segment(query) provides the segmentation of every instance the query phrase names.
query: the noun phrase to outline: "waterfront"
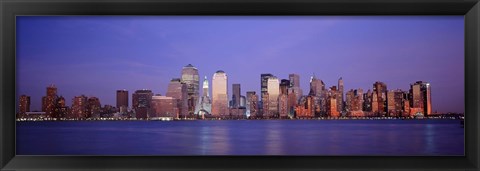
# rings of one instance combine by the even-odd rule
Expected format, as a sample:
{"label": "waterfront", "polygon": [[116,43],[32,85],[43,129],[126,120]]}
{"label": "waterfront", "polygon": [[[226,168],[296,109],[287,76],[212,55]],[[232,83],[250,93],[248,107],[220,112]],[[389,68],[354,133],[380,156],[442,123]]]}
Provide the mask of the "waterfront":
{"label": "waterfront", "polygon": [[39,122],[17,122],[17,155],[393,155],[409,156],[416,155],[464,155],[464,130],[460,125],[458,120],[254,120],[198,121],[173,121],[169,122],[155,121],[75,121],[53,122],[49,121]]}

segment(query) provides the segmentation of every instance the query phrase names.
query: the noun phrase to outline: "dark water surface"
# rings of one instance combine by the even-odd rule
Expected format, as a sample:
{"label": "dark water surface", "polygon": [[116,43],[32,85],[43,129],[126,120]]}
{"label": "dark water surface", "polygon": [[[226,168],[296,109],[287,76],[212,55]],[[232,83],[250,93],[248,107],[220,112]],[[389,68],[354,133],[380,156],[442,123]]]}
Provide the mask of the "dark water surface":
{"label": "dark water surface", "polygon": [[409,155],[464,155],[464,130],[460,125],[458,120],[234,120],[224,121],[172,121],[168,122],[156,121],[92,121],[32,122],[17,122],[17,155]]}

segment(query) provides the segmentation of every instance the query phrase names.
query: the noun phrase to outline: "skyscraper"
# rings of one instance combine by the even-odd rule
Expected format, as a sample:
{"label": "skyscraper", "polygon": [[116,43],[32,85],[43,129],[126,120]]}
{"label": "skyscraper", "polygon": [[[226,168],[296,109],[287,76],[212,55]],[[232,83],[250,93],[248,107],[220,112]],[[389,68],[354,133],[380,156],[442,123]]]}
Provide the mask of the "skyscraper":
{"label": "skyscraper", "polygon": [[413,112],[417,113],[421,112],[422,113],[426,116],[431,114],[432,109],[431,102],[431,88],[430,83],[421,81],[418,81],[413,84],[411,84],[411,87],[410,92],[412,96],[411,109]]}
{"label": "skyscraper", "polygon": [[249,91],[246,93],[247,97],[247,116],[248,114],[250,118],[256,118],[258,114],[258,96],[255,91]]}
{"label": "skyscraper", "polygon": [[335,103],[337,103],[337,99],[339,94],[337,91],[337,87],[336,86],[332,86],[329,90],[327,96],[326,104],[327,108],[327,112],[328,116],[333,117],[340,117],[340,113],[338,111],[337,106],[339,106]]}
{"label": "skyscraper", "polygon": [[300,76],[297,74],[289,74],[289,78],[291,86],[290,85],[291,91],[292,93],[294,91],[296,99],[295,97],[296,104],[302,95],[303,97],[303,92],[301,88],[300,87]]}
{"label": "skyscraper", "polygon": [[393,117],[400,117],[403,112],[404,105],[403,104],[404,93],[402,90],[398,89],[396,90],[392,90],[388,91],[387,96],[387,112],[388,116]]}
{"label": "skyscraper", "polygon": [[153,94],[154,93],[150,90],[144,89],[140,90],[136,90],[135,93],[132,94],[132,106],[135,111],[136,118],[139,119],[146,119],[148,118],[150,113],[151,113],[151,101]]}
{"label": "skyscraper", "polygon": [[100,118],[100,111],[101,105],[100,100],[96,97],[90,97],[89,99],[88,97],[87,112],[87,118]]}
{"label": "skyscraper", "polygon": [[124,89],[122,90],[117,90],[116,95],[116,106],[120,113],[127,113],[128,105],[128,91]]}
{"label": "skyscraper", "polygon": [[51,85],[47,87],[46,96],[45,95],[42,99],[42,111],[45,112],[48,117],[54,117],[55,108],[56,104],[55,104],[57,96],[57,88],[54,86],[56,85],[51,84]]}
{"label": "skyscraper", "polygon": [[372,111],[376,112],[379,116],[385,116],[385,115],[387,111],[387,98],[386,100],[387,94],[387,87],[385,83],[376,81],[373,85],[373,93],[375,97],[376,95],[376,99],[373,99],[374,102],[376,102],[376,104],[373,104],[372,107]]}
{"label": "skyscraper", "polygon": [[26,114],[26,112],[30,112],[30,106],[31,102],[30,100],[30,96],[22,95],[21,94],[19,101],[20,101],[19,106],[19,114],[24,115],[22,114]]}
{"label": "skyscraper", "polygon": [[55,110],[56,118],[64,118],[68,115],[69,111],[69,109],[66,105],[66,101],[64,97],[63,96],[59,96],[56,101],[56,106]]}
{"label": "skyscraper", "polygon": [[214,74],[212,80],[212,114],[218,117],[219,116],[224,115],[222,116],[229,115],[228,104],[228,95],[227,88],[228,82],[227,75],[224,71],[220,70],[215,73]]}
{"label": "skyscraper", "polygon": [[198,69],[189,63],[187,66],[183,67],[181,77],[181,81],[186,84],[187,88],[187,92],[188,98],[187,97],[188,109],[188,114],[193,114],[195,109],[195,106],[197,102],[199,95],[199,78]]}
{"label": "skyscraper", "polygon": [[344,83],[342,77],[340,77],[338,81],[338,92],[339,96],[337,98],[337,109],[341,114],[344,110],[344,104],[343,106],[344,100]]}
{"label": "skyscraper", "polygon": [[73,114],[67,118],[85,119],[88,117],[87,109],[88,103],[88,99],[86,96],[82,95],[80,96],[75,96],[72,100],[72,110],[71,114]]}
{"label": "skyscraper", "polygon": [[188,97],[187,86],[185,83],[181,82],[181,78],[173,78],[169,83],[166,94],[167,97],[171,97],[176,99],[177,109],[178,107],[179,117],[182,118],[187,117],[189,113],[188,108]]}
{"label": "skyscraper", "polygon": [[273,76],[273,77],[268,78],[267,90],[269,97],[269,101],[268,99],[269,106],[268,111],[269,109],[269,113],[268,117],[278,117],[279,112],[278,109],[278,99],[280,92],[279,86],[279,82],[278,78]]}
{"label": "skyscraper", "polygon": [[195,113],[198,116],[203,118],[205,114],[211,114],[212,112],[212,108],[211,110],[212,104],[212,102],[210,98],[209,91],[209,83],[207,77],[207,76],[204,77],[203,86],[203,93],[202,97],[199,98],[199,101],[196,106]]}
{"label": "skyscraper", "polygon": [[232,92],[233,90],[232,97],[232,108],[236,108],[240,107],[241,92],[241,88],[240,84],[232,84]]}

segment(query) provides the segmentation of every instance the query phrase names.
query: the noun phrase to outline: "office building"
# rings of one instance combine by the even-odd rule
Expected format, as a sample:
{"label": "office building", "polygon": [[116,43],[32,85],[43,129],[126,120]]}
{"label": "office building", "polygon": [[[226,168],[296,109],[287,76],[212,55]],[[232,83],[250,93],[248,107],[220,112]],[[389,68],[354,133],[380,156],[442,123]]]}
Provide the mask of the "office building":
{"label": "office building", "polygon": [[195,106],[198,100],[199,94],[199,78],[198,69],[193,66],[194,65],[188,64],[187,66],[183,67],[181,75],[181,82],[185,83],[187,87],[187,91],[188,99],[187,97],[188,109],[188,114],[194,114]]}
{"label": "office building", "polygon": [[160,96],[152,96],[151,107],[152,108],[152,112],[149,118],[151,119],[164,118],[169,118],[173,119],[175,118],[179,118],[179,111],[177,103],[177,99],[173,98],[174,97]]}
{"label": "office building", "polygon": [[212,78],[212,115],[217,116],[227,116],[229,115],[228,102],[228,93],[227,89],[228,81],[227,75],[224,71],[220,70],[215,73],[214,74]]}
{"label": "office building", "polygon": [[269,108],[268,107],[269,112],[267,116],[268,117],[278,117],[279,112],[278,111],[278,99],[280,92],[279,85],[279,81],[277,77],[269,77],[268,80],[267,87]]}
{"label": "office building", "polygon": [[132,95],[132,108],[134,109],[135,113],[135,117],[138,119],[148,119],[149,115],[151,112],[151,102],[153,94],[154,93],[150,90],[144,89],[140,90],[136,90]]}
{"label": "office building", "polygon": [[209,94],[209,82],[207,78],[207,76],[204,77],[203,86],[203,90],[202,97],[199,98],[199,101],[196,106],[195,113],[198,116],[196,117],[204,118],[205,115],[210,115],[212,112],[212,101]]}
{"label": "office building", "polygon": [[75,96],[72,100],[72,102],[71,115],[66,118],[84,119],[88,118],[88,114],[87,110],[88,104],[88,98],[84,95],[80,95],[82,96]]}
{"label": "office building", "polygon": [[127,98],[129,97],[128,92],[128,91],[124,89],[122,90],[117,90],[116,93],[116,107],[119,111],[119,112],[124,114],[127,113],[129,104],[128,103],[129,99]]}
{"label": "office building", "polygon": [[166,95],[164,96],[175,98],[177,102],[176,102],[179,114],[179,117],[182,118],[189,117],[188,100],[189,96],[188,95],[187,88],[187,84],[182,82],[180,78],[173,78],[169,83],[167,89]]}

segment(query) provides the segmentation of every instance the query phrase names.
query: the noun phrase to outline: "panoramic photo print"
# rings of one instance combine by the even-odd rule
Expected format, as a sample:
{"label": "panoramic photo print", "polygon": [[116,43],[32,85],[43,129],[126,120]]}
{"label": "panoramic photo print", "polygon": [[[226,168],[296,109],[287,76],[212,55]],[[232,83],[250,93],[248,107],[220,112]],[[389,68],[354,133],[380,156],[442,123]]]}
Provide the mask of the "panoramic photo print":
{"label": "panoramic photo print", "polygon": [[464,156],[464,126],[465,94],[464,83],[464,16],[16,16],[16,155],[154,155],[158,156],[261,155],[318,156]]}

